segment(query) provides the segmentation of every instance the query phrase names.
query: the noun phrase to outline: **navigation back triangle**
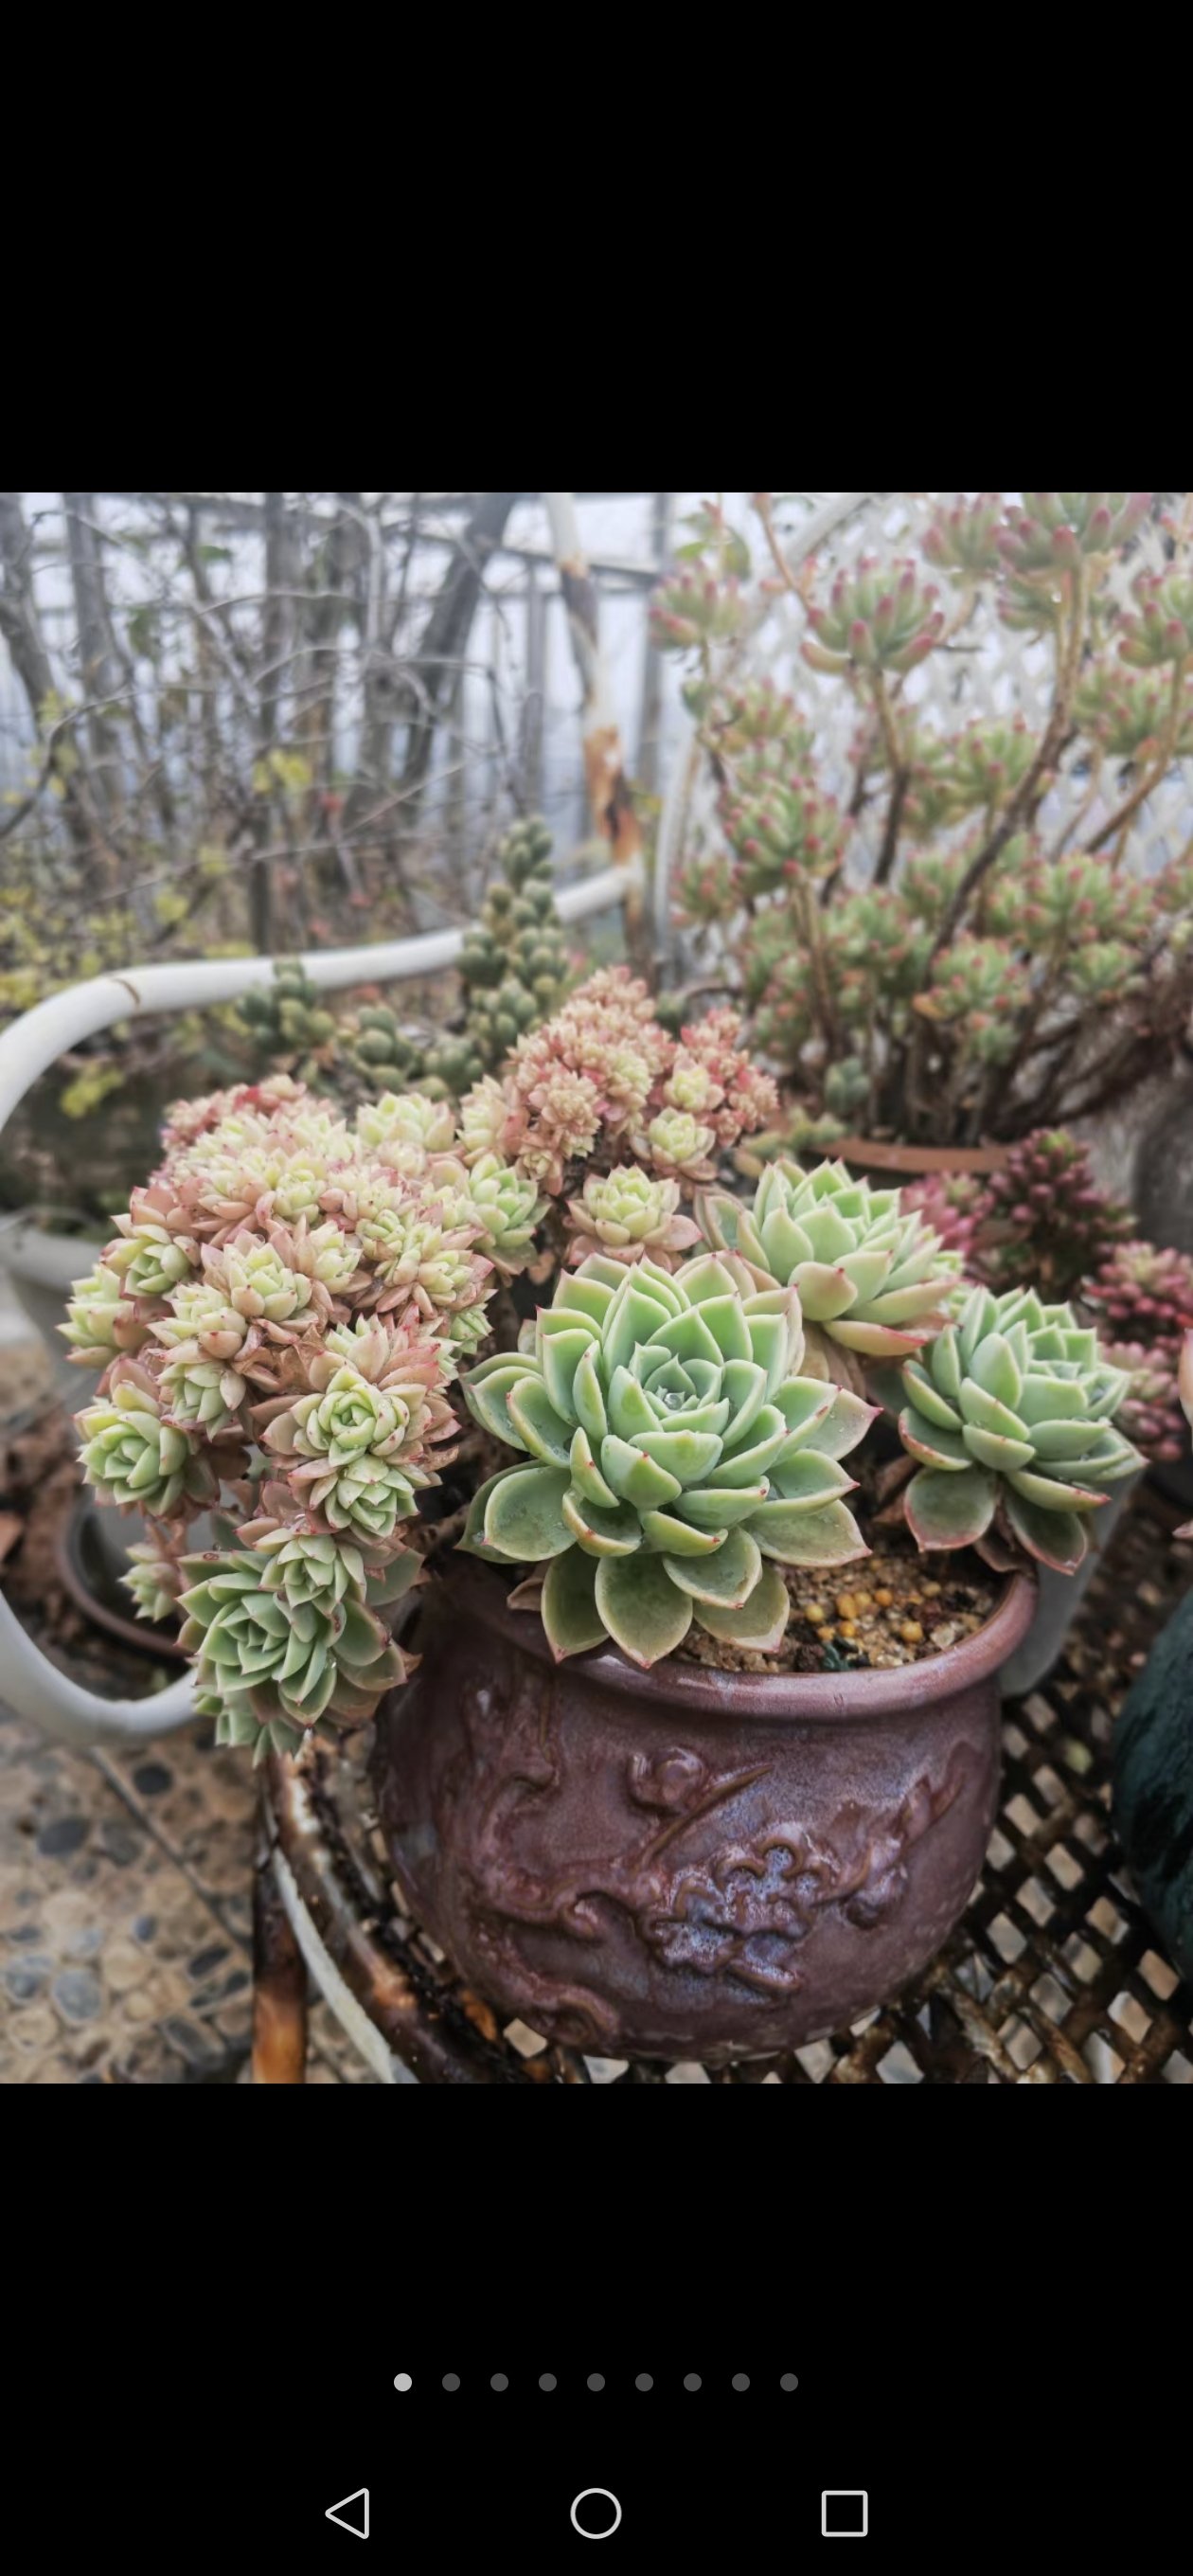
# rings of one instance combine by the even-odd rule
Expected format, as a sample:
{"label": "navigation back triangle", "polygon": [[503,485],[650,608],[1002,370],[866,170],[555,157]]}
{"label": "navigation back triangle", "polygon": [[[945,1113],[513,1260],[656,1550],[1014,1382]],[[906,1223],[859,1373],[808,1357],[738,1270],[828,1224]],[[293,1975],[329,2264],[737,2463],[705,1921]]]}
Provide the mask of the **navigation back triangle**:
{"label": "navigation back triangle", "polygon": [[369,2537],[369,2489],[363,2486],[325,2510],[325,2517],[356,2536]]}

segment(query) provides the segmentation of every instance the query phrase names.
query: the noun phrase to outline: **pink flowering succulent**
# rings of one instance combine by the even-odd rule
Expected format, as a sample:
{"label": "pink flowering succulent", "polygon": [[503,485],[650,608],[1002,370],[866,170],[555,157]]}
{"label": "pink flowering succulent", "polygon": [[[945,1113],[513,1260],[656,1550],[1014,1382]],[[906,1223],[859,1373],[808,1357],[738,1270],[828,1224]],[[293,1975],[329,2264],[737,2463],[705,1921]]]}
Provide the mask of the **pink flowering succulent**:
{"label": "pink flowering succulent", "polygon": [[[64,1334],[78,1360],[106,1365],[96,1397],[80,1418],[84,1471],[101,1501],[146,1515],[151,1533],[134,1557],[129,1586],[144,1617],[180,1600],[199,1670],[200,1704],[217,1715],[223,1740],[292,1751],[309,1725],[364,1716],[405,1668],[379,1612],[417,1577],[420,1562],[404,1536],[421,1491],[438,1480],[456,1425],[448,1394],[461,1360],[485,1337],[487,1301],[498,1271],[518,1268],[540,1205],[526,1181],[492,1153],[471,1172],[460,1153],[455,1113],[418,1095],[369,1103],[351,1123],[284,1078],[172,1110],[164,1162],[118,1221],[114,1239],[75,1293]],[[187,1527],[199,1510],[218,1508],[221,1544],[188,1556]]]}
{"label": "pink flowering succulent", "polygon": [[598,970],[537,1030],[520,1040],[508,1058],[501,1087],[507,1114],[502,1122],[495,1083],[478,1086],[461,1104],[461,1131],[482,1151],[485,1136],[498,1136],[502,1152],[548,1196],[557,1197],[569,1186],[569,1166],[630,1151],[656,1177],[693,1182],[711,1177],[717,1151],[777,1115],[778,1092],[772,1079],[750,1063],[741,1045],[742,1019],[734,1010],[720,1010],[684,1027],[678,1042],[660,1025],[646,986],[624,967]]}
{"label": "pink flowering succulent", "polygon": [[673,1257],[688,1251],[701,1240],[699,1226],[682,1212],[679,1180],[654,1178],[637,1163],[619,1166],[610,1175],[588,1174],[581,1196],[569,1200],[568,1230],[571,1237],[567,1258],[570,1266],[578,1266],[591,1254],[598,1251],[627,1266],[646,1258],[665,1268],[673,1268]]}

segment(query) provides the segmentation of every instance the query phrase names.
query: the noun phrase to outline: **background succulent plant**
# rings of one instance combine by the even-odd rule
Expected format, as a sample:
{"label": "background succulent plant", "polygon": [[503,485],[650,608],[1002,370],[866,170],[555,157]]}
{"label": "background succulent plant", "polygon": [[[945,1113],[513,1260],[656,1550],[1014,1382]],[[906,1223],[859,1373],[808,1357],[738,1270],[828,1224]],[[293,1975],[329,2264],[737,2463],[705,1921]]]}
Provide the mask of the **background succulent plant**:
{"label": "background succulent plant", "polygon": [[[841,1063],[860,1073],[845,1117],[867,1135],[966,1147],[1083,1117],[1126,1096],[1182,1047],[1193,1006],[1193,869],[1184,853],[1157,869],[1137,858],[1171,766],[1193,746],[1193,507],[1167,526],[1166,568],[1138,573],[1127,604],[1112,574],[1135,546],[1152,504],[1148,494],[982,494],[940,504],[928,521],[921,553],[953,593],[947,609],[916,563],[865,558],[824,581],[806,564],[784,570],[785,620],[805,605],[802,659],[852,694],[858,719],[844,778],[810,710],[745,669],[746,642],[762,634],[782,550],[771,495],[752,496],[767,542],[747,615],[719,635],[714,600],[729,571],[723,530],[713,512],[698,513],[694,583],[706,603],[700,618],[662,617],[657,640],[686,658],[686,695],[715,786],[720,833],[679,854],[678,917],[707,948],[717,973],[739,973],[759,1044],[790,1072],[809,1119],[837,1112]],[[914,666],[981,615],[985,632],[955,649],[979,654],[997,705],[1013,700],[1018,675],[993,672],[1000,623],[1039,637],[1053,662],[1052,704],[1037,725],[1014,713],[940,724],[912,697]],[[956,695],[963,710],[975,702],[959,675]],[[750,568],[741,547],[734,580]]]}
{"label": "background succulent plant", "polygon": [[232,1017],[249,1039],[263,1065],[286,1070],[314,1091],[335,1089],[337,1024],[334,1015],[321,1004],[318,990],[297,959],[277,959],[270,984],[251,988],[234,1007]]}
{"label": "background succulent plant", "polygon": [[552,1307],[539,1312],[531,1348],[483,1360],[463,1381],[468,1406],[487,1430],[530,1458],[490,1479],[475,1496],[462,1546],[501,1564],[547,1564],[540,1608],[556,1659],[612,1640],[645,1668],[680,1645],[693,1618],[723,1641],[768,1650],[784,1633],[790,1603],[779,1565],[840,1565],[867,1551],[842,1496],[852,1485],[838,1462],[863,1434],[872,1410],[857,1398],[800,1373],[802,1334],[798,1296],[788,1288],[743,1297],[731,1269],[712,1256],[699,1257],[670,1274],[646,1258],[631,1269],[595,1254],[559,1283]]}
{"label": "background succulent plant", "polygon": [[1117,1429],[1149,1460],[1163,1464],[1176,1464],[1186,1456],[1188,1439],[1178,1382],[1178,1363],[1172,1351],[1163,1344],[1149,1346],[1136,1342],[1107,1344],[1103,1348],[1105,1363],[1122,1374],[1127,1384],[1114,1418]]}
{"label": "background succulent plant", "polygon": [[1065,1572],[1075,1571],[1087,1553],[1089,1513],[1107,1498],[1107,1486],[1137,1470],[1143,1461],[1112,1423],[1126,1391],[1126,1377],[1106,1363],[1093,1332],[1079,1328],[1067,1303],[1045,1305],[1029,1290],[1000,1296],[976,1287],[957,1316],[918,1358],[903,1363],[900,1437],[919,1467],[905,1490],[907,1523],[920,1547],[949,1549],[983,1541],[995,1517],[1027,1553]]}
{"label": "background succulent plant", "polygon": [[981,1278],[996,1290],[1032,1284],[1046,1300],[1072,1297],[1108,1257],[1116,1243],[1132,1235],[1134,1222],[1131,1210],[1099,1187],[1092,1173],[1088,1147],[1064,1130],[1040,1130],[1010,1149],[1005,1165],[990,1176],[974,1214]]}
{"label": "background succulent plant", "polygon": [[1109,1338],[1145,1337],[1151,1345],[1163,1340],[1179,1347],[1184,1334],[1193,1327],[1193,1258],[1172,1249],[1162,1249],[1149,1242],[1132,1238],[1114,1247],[1082,1289],[1082,1297]]}

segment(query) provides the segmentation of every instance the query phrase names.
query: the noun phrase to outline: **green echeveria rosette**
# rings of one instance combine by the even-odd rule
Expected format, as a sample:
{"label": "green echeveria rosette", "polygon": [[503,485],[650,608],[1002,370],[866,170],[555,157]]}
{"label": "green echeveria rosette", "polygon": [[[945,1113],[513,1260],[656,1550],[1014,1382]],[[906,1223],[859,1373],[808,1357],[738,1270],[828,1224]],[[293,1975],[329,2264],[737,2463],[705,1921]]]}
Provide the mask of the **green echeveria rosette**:
{"label": "green echeveria rosette", "polygon": [[70,1358],[86,1365],[105,1366],[120,1352],[131,1353],[142,1347],[149,1335],[149,1324],[140,1316],[135,1299],[128,1294],[119,1273],[102,1259],[87,1276],[73,1283],[66,1321],[56,1328],[71,1346]]}
{"label": "green echeveria rosette", "polygon": [[490,1152],[479,1157],[469,1170],[460,1165],[460,1176],[465,1198],[471,1202],[483,1229],[477,1238],[476,1249],[492,1261],[499,1273],[509,1278],[524,1269],[533,1255],[535,1231],[548,1209],[549,1202],[538,1194],[535,1183],[523,1177],[499,1155]]}
{"label": "green echeveria rosette", "polygon": [[652,1176],[636,1165],[621,1165],[607,1175],[590,1173],[585,1178],[582,1195],[568,1202],[569,1264],[576,1267],[598,1250],[625,1265],[653,1256],[670,1268],[670,1255],[689,1250],[700,1240],[699,1226],[682,1212],[680,1182]]}
{"label": "green echeveria rosette", "polygon": [[[385,1690],[405,1678],[404,1658],[365,1595],[365,1583],[352,1571],[341,1584],[335,1581],[334,1542],[325,1542],[333,1551],[332,1561],[302,1555],[288,1564],[247,1549],[183,1558],[184,1571],[198,1578],[180,1599],[186,1618],[179,1643],[195,1657],[199,1711],[216,1717],[218,1742],[252,1746],[259,1761],[271,1743],[276,1751],[295,1752],[307,1732],[325,1717],[348,1725],[369,1718]],[[411,1581],[410,1560],[402,1559],[382,1597],[392,1598]]]}
{"label": "green echeveria rosette", "polygon": [[631,1267],[596,1253],[558,1283],[552,1307],[540,1311],[528,1350],[494,1354],[462,1381],[469,1408],[487,1430],[531,1459],[490,1478],[473,1499],[461,1546],[497,1564],[547,1564],[541,1604],[544,1627],[557,1660],[613,1640],[637,1665],[648,1667],[680,1645],[693,1618],[714,1637],[737,1646],[771,1652],[783,1635],[790,1605],[780,1565],[838,1566],[868,1552],[842,1497],[853,1485],[837,1461],[863,1436],[873,1410],[853,1395],[799,1373],[803,1340],[798,1298],[785,1288],[743,1297],[727,1265],[706,1254],[669,1273],[647,1259]]}
{"label": "green echeveria rosette", "polygon": [[899,1359],[919,1347],[940,1324],[956,1289],[959,1261],[918,1213],[903,1212],[899,1190],[873,1190],[839,1162],[822,1162],[809,1172],[783,1157],[766,1168],[750,1205],[718,1190],[697,1194],[696,1212],[708,1242],[744,1262],[758,1286],[794,1285],[809,1332],[808,1366],[854,1378],[861,1361]]}
{"label": "green echeveria rosette", "polygon": [[333,1375],[325,1390],[301,1396],[267,1424],[263,1445],[284,1464],[297,1498],[321,1514],[333,1529],[369,1545],[388,1543],[398,1522],[411,1516],[415,1508],[415,1488],[429,1482],[429,1473],[409,1457],[409,1409],[402,1396],[377,1387],[347,1360]]}
{"label": "green echeveria rosette", "polygon": [[905,1403],[898,1422],[903,1445],[921,1464],[906,1489],[906,1518],[920,1548],[950,1549],[981,1542],[997,1516],[1005,1532],[1042,1563],[1070,1574],[1088,1552],[1088,1515],[1107,1498],[1107,1487],[1143,1467],[1141,1456],[1113,1425],[1129,1381],[1100,1355],[1096,1333],[1077,1327],[1068,1304],[1044,1305],[1031,1290],[996,1297],[981,1287],[971,1293],[957,1320],[901,1372]]}
{"label": "green echeveria rosette", "polygon": [[217,1488],[213,1469],[188,1432],[165,1419],[153,1377],[133,1359],[121,1359],[111,1369],[104,1394],[76,1417],[82,1440],[81,1461],[84,1474],[100,1501],[163,1519],[210,1502]]}

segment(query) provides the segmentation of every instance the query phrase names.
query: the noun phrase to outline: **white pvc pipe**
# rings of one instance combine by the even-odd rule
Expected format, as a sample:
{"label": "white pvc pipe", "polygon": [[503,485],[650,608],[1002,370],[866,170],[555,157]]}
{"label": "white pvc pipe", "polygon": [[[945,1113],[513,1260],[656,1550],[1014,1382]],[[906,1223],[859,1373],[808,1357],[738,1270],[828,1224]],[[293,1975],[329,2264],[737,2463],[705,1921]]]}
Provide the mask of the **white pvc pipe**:
{"label": "white pvc pipe", "polygon": [[[39,1074],[79,1041],[125,1019],[212,1006],[232,1000],[258,983],[274,961],[254,957],[129,967],[127,974],[108,974],[56,993],[18,1019],[0,1037],[0,1130]],[[50,1737],[77,1748],[144,1741],[187,1724],[195,1712],[191,1674],[142,1700],[108,1700],[88,1691],[60,1671],[39,1649],[0,1593],[0,1688],[10,1705]],[[462,948],[464,932],[449,929],[393,942],[307,954],[299,961],[312,982],[324,991],[374,981],[387,983],[422,977],[454,964]],[[557,911],[565,923],[579,921],[623,902],[639,876],[635,867],[616,866],[556,894]]]}
{"label": "white pvc pipe", "polygon": [[[20,1017],[0,1037],[0,1129],[36,1078],[62,1054],[85,1038],[125,1019],[213,1006],[237,999],[271,970],[272,959],[251,957],[129,967],[125,974],[108,974],[58,992]],[[454,964],[462,951],[464,931],[444,930],[397,941],[306,954],[299,961],[313,984],[327,990],[368,982],[391,982],[421,978]],[[556,894],[557,911],[565,924],[583,919],[624,902],[634,871],[617,865]]]}

